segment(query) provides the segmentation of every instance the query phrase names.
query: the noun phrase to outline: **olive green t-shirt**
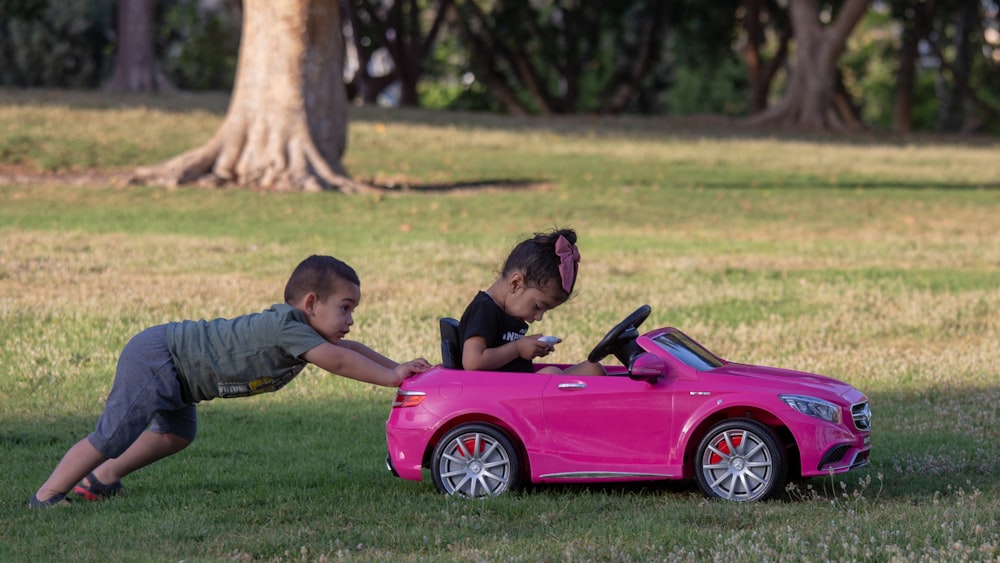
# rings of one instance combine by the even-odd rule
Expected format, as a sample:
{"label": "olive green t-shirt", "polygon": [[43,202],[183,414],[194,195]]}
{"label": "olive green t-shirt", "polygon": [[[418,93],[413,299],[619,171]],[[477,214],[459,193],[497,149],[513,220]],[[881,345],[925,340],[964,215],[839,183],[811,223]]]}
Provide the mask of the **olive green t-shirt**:
{"label": "olive green t-shirt", "polygon": [[308,363],[300,357],[306,352],[327,341],[308,324],[302,312],[288,304],[277,304],[264,311],[228,319],[172,322],[167,327],[168,346],[186,398],[193,402],[222,398],[239,397],[277,391],[302,371]]}

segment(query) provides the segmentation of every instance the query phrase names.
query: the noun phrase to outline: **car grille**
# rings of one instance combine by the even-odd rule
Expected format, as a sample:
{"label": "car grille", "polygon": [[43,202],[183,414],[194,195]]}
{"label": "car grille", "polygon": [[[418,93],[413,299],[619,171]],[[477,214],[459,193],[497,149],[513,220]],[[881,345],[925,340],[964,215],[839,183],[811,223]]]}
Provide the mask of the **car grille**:
{"label": "car grille", "polygon": [[849,445],[842,445],[830,451],[823,457],[818,466],[821,469],[828,464],[840,461],[852,446]]}
{"label": "car grille", "polygon": [[871,413],[868,402],[865,402],[852,405],[852,416],[856,429],[864,431],[870,431],[871,427]]}

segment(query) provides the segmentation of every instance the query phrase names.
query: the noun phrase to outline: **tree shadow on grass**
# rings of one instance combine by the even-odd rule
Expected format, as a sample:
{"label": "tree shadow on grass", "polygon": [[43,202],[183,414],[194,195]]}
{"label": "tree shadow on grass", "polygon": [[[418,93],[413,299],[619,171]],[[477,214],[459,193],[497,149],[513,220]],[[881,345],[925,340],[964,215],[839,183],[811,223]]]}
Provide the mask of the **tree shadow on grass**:
{"label": "tree shadow on grass", "polygon": [[[379,182],[372,179],[359,178],[361,182],[385,194],[412,194],[471,193],[489,191],[527,191],[547,189],[553,185],[545,179],[520,178],[492,178],[441,183],[424,183],[404,181],[392,182]],[[8,165],[0,164],[0,185],[33,185],[104,186],[125,187],[130,185],[132,173],[130,169],[123,170],[101,169],[74,171],[40,171],[24,166]],[[180,185],[180,189],[242,189],[236,185],[217,185],[205,186],[195,183]]]}
{"label": "tree shadow on grass", "polygon": [[969,191],[995,191],[1000,190],[1000,182],[948,182],[926,181],[872,181],[868,180],[854,181],[847,179],[830,182],[821,180],[782,180],[765,184],[760,183],[752,187],[745,182],[699,181],[698,187],[706,189],[733,190],[741,190],[751,188],[758,190],[765,188],[775,190],[808,190],[821,189],[862,190],[891,190],[896,189],[913,191],[920,190]]}
{"label": "tree shadow on grass", "polygon": [[493,179],[472,180],[443,183],[394,183],[390,184],[380,183],[369,181],[370,185],[388,192],[415,193],[442,193],[492,191],[498,190],[509,191],[527,191],[547,188],[551,186],[548,181],[523,178],[519,179],[507,179],[497,178]]}

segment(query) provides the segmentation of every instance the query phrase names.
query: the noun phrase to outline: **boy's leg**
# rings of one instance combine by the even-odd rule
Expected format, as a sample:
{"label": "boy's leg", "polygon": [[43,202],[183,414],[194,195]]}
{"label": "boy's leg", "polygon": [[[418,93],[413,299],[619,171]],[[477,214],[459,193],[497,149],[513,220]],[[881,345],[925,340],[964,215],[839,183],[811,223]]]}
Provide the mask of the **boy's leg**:
{"label": "boy's leg", "polygon": [[[142,442],[132,455],[127,456],[124,465],[112,464],[111,469],[118,467],[131,471],[187,447],[195,433],[181,426],[179,432],[189,434],[189,439],[174,436],[163,441],[144,437],[147,425],[163,410],[176,409],[182,422],[194,419],[194,406],[183,403],[177,377],[166,346],[166,326],[160,325],[145,330],[131,339],[120,356],[114,384],[96,428],[93,433],[70,448],[36,496],[37,501],[44,501],[57,494],[65,494],[113,456],[115,461],[125,456],[137,442]],[[94,474],[97,479],[106,484],[117,482],[103,480],[100,472]]]}
{"label": "boy's leg", "polygon": [[[196,407],[193,403],[174,410],[161,410],[155,414],[149,427],[117,458],[108,460],[93,472],[95,479],[106,485],[116,484],[125,476],[153,462],[183,450],[194,441],[197,433],[197,420]],[[88,478],[87,486],[91,485]]]}
{"label": "boy's leg", "polygon": [[58,494],[65,494],[77,483],[107,459],[92,445],[88,439],[84,438],[78,442],[68,450],[48,479],[36,492],[36,498],[40,501],[44,501]]}
{"label": "boy's leg", "polygon": [[109,459],[93,470],[94,475],[101,483],[108,484],[116,483],[129,474],[152,463],[182,450],[190,444],[192,440],[184,438],[176,434],[155,432],[146,430],[119,458]]}

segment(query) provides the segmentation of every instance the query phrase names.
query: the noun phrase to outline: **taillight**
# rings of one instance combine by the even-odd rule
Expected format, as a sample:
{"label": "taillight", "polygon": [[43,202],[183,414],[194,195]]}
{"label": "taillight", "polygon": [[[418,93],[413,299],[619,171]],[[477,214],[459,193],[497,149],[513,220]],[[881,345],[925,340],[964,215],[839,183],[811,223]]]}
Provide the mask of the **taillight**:
{"label": "taillight", "polygon": [[414,391],[406,391],[399,389],[397,393],[392,405],[393,408],[399,408],[414,407],[420,405],[424,400],[426,395],[424,392]]}

